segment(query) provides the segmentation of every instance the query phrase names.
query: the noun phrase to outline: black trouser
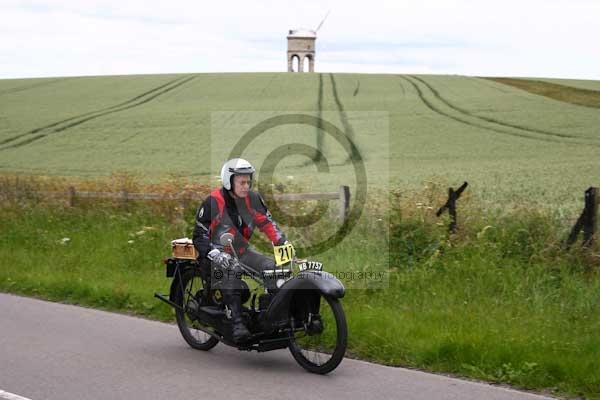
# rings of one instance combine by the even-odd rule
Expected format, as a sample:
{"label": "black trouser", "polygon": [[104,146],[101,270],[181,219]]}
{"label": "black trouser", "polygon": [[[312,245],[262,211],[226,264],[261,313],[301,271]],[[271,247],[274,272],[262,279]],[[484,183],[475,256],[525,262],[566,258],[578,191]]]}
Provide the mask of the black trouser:
{"label": "black trouser", "polygon": [[[244,264],[255,270],[259,275],[259,277],[263,277],[263,272],[267,271],[271,271],[275,269],[276,265],[274,259],[256,251],[252,248],[248,248],[240,257],[240,261]],[[269,282],[266,282],[268,288]]]}
{"label": "black trouser", "polygon": [[[213,265],[212,270],[212,279],[213,287],[219,286],[223,295],[224,303],[228,305],[232,312],[232,318],[235,320],[241,316],[241,294],[243,287],[241,279],[245,273],[240,270],[235,270],[231,269],[225,270]],[[271,258],[260,253],[249,247],[239,258],[240,262],[253,269],[261,279],[264,271],[274,270],[276,267],[275,261]],[[265,282],[265,286],[268,288],[275,286],[273,281],[268,279]]]}

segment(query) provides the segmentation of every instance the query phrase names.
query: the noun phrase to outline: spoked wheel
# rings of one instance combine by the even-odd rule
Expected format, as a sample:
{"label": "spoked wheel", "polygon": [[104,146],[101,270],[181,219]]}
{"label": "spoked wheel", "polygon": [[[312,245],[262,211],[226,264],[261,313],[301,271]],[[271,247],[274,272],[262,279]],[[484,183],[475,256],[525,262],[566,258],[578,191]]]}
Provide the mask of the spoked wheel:
{"label": "spoked wheel", "polygon": [[313,315],[307,315],[302,324],[305,328],[295,332],[290,341],[289,349],[296,361],[305,369],[310,372],[320,374],[327,374],[336,368],[343,359],[347,345],[347,326],[344,312],[338,299],[320,296],[319,314]]}
{"label": "spoked wheel", "polygon": [[196,319],[195,319],[191,310],[197,308],[200,299],[198,295],[203,288],[203,282],[198,271],[188,270],[181,275],[182,283],[176,288],[175,295],[175,302],[185,310],[185,312],[176,308],[176,320],[180,331],[184,339],[192,348],[206,351],[212,349],[219,341],[219,340],[200,329],[203,325]]}

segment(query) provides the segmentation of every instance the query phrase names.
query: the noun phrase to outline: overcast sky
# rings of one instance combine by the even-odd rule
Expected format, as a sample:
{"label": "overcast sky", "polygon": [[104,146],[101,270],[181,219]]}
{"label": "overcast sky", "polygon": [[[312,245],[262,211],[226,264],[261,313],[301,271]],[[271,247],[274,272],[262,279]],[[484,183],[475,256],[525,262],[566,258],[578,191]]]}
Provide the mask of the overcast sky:
{"label": "overcast sky", "polygon": [[331,14],[317,34],[316,72],[415,73],[578,78],[600,80],[600,0],[370,0],[355,2],[344,0],[210,1],[86,0],[26,1],[0,0],[0,78],[161,73],[286,71],[286,35],[289,29],[300,28],[315,29],[329,9]]}

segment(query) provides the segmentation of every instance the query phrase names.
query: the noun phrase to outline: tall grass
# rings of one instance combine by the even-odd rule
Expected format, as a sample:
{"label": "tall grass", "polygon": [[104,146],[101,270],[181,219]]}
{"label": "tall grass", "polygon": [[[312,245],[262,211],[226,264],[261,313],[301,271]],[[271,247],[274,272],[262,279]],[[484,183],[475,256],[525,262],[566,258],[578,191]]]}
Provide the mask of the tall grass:
{"label": "tall grass", "polygon": [[[386,286],[346,284],[350,287],[342,303],[349,317],[349,355],[383,363],[454,374],[554,393],[600,398],[600,248],[564,250],[565,227],[560,216],[546,211],[514,210],[509,213],[492,213],[478,207],[467,195],[461,209],[458,234],[448,236],[446,220],[434,218],[435,205],[444,194],[432,186],[429,191],[400,196],[392,192],[390,198],[371,203],[359,225],[346,240],[330,251],[314,257],[323,261],[330,270],[359,271],[367,266],[387,272]],[[165,321],[173,320],[172,310],[152,297],[155,291],[167,292],[170,282],[165,277],[162,261],[170,252],[169,241],[185,232],[190,233],[194,210],[189,208],[179,224],[173,224],[174,204],[131,203],[126,208],[110,202],[80,202],[77,207],[45,206],[32,197],[30,201],[5,202],[0,210],[0,290],[141,315]],[[290,230],[292,240],[299,236]]]}

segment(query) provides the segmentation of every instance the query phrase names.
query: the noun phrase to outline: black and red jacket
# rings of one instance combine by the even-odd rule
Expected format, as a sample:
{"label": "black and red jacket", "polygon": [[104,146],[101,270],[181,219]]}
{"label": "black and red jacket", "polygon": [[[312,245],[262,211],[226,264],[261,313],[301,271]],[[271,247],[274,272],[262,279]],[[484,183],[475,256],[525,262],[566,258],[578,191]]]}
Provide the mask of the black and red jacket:
{"label": "black and red jacket", "polygon": [[212,191],[199,208],[196,214],[196,222],[193,235],[193,241],[200,258],[205,258],[208,252],[214,248],[222,249],[219,239],[223,233],[230,232],[235,236],[233,244],[238,255],[244,254],[255,227],[259,228],[270,240],[275,245],[282,245],[286,240],[285,236],[272,218],[262,198],[258,193],[250,191],[245,198],[234,198],[229,191],[223,188]]}

